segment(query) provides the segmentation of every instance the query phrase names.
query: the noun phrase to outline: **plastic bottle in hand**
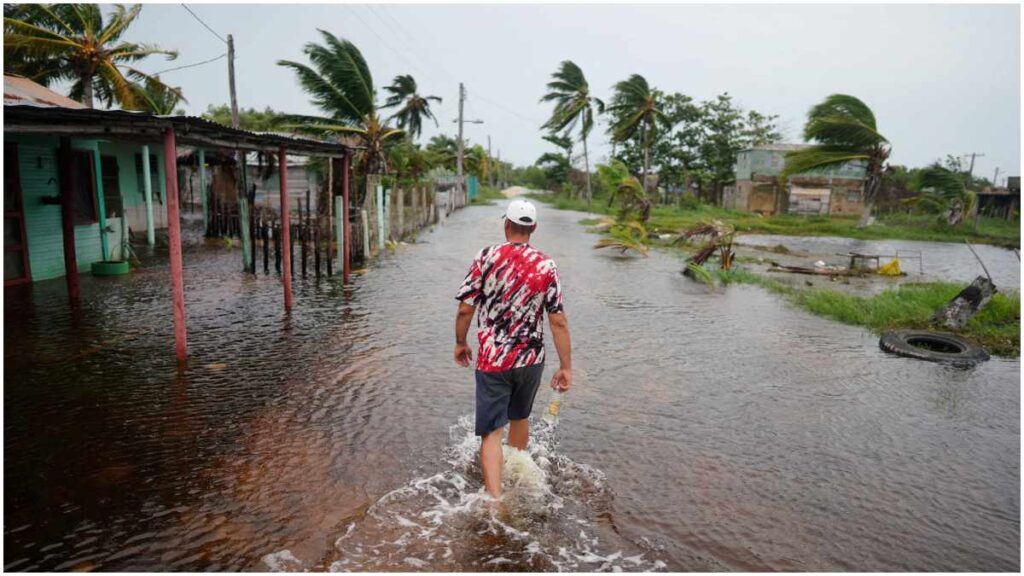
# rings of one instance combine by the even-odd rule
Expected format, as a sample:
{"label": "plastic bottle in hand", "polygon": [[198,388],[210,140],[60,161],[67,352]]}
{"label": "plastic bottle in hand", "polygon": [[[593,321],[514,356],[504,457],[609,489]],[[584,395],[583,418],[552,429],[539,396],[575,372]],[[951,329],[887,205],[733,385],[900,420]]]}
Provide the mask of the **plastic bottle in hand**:
{"label": "plastic bottle in hand", "polygon": [[559,415],[564,406],[567,393],[565,390],[553,389],[544,415],[542,419],[549,424],[554,425],[558,423]]}

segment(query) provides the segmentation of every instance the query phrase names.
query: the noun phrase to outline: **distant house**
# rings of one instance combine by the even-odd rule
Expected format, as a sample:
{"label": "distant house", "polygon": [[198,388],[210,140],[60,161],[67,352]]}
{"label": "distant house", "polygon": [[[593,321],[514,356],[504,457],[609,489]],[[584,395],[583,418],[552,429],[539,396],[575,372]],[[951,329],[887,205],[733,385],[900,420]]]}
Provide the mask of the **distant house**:
{"label": "distant house", "polygon": [[866,177],[865,167],[857,163],[849,163],[838,167],[792,175],[786,184],[782,184],[777,180],[784,167],[786,153],[808,147],[800,144],[771,144],[741,150],[737,155],[735,167],[736,181],[734,185],[726,187],[723,193],[723,205],[728,208],[765,214],[787,213],[815,215],[860,215],[864,208],[864,184]]}
{"label": "distant house", "polygon": [[977,194],[978,200],[978,213],[986,216],[1001,217],[1011,221],[1015,215],[1020,213],[1020,176],[1012,176],[1007,178],[1007,185],[1003,188],[987,188]]}

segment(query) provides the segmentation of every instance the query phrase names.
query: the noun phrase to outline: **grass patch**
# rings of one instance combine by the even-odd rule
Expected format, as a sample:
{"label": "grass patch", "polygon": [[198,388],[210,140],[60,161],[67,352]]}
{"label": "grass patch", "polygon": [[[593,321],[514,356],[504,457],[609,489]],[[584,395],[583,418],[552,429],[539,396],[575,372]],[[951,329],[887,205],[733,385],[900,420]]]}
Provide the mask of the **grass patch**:
{"label": "grass patch", "polygon": [[[685,208],[677,206],[654,206],[647,226],[653,231],[680,231],[707,220],[719,220],[735,228],[738,232],[798,236],[833,236],[869,240],[895,239],[924,241],[961,242],[966,239],[974,243],[984,243],[1010,247],[1020,247],[1020,222],[986,217],[981,217],[976,230],[973,221],[953,226],[945,225],[936,214],[883,214],[874,225],[857,229],[857,217],[784,215],[764,216],[701,204],[694,208]],[[539,194],[530,196],[555,208],[611,215],[617,212],[617,207],[607,207],[607,198],[595,197],[588,210],[586,200]]]}
{"label": "grass patch", "polygon": [[[828,289],[802,289],[786,285],[746,270],[733,270],[717,273],[722,284],[750,284],[762,286],[773,292],[785,295],[787,299],[810,312],[847,324],[863,326],[877,334],[893,329],[906,328],[932,328],[931,316],[963,289],[963,285],[945,282],[909,284],[889,289],[872,296],[859,296]],[[1020,356],[1020,292],[996,293],[984,310],[974,317],[960,333],[984,346],[994,355],[1016,357]]]}
{"label": "grass patch", "polygon": [[491,205],[497,200],[503,200],[507,198],[497,188],[493,188],[489,186],[478,186],[476,196],[470,200],[470,205]]}

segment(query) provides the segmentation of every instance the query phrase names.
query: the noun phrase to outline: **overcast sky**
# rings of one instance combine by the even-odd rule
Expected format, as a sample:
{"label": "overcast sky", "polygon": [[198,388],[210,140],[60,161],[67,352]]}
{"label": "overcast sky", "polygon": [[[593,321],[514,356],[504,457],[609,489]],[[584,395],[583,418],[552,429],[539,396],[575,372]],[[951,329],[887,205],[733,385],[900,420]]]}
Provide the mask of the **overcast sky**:
{"label": "overcast sky", "polygon": [[[628,6],[222,5],[189,5],[217,34],[234,34],[239,105],[301,113],[315,112],[291,72],[274,64],[279,58],[305,61],[301,45],[316,38],[318,26],[355,42],[368,62],[379,94],[396,74],[412,73],[423,93],[444,97],[436,109],[441,131],[454,134],[459,80],[465,82],[469,95],[465,115],[486,123],[466,126],[466,138],[485,145],[488,134],[502,157],[518,164],[531,163],[548,148],[539,129],[550,110],[538,103],[550,75],[564,58],[580,64],[597,96],[609,98],[611,85],[633,73],[643,74],[653,86],[703,100],[728,91],[742,107],[776,115],[788,141],[798,142],[807,109],[830,93],[843,92],[862,98],[875,112],[880,130],[893,144],[892,162],[918,167],[948,154],[980,153],[974,173],[991,178],[997,166],[1002,174],[1020,174],[1020,6],[766,6]],[[180,50],[176,63],[153,58],[140,67],[150,72],[209,59],[226,51],[224,45],[178,4],[147,5],[127,38]],[[183,87],[192,114],[229,100],[225,59],[211,64],[164,74],[167,83]],[[602,159],[609,149],[602,127],[591,136],[592,157]],[[439,131],[431,124],[423,139]]]}

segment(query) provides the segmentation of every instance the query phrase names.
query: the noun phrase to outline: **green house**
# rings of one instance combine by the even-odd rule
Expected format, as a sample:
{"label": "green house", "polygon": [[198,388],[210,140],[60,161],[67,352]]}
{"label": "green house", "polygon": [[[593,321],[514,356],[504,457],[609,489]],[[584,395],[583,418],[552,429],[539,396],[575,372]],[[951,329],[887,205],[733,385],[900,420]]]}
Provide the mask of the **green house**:
{"label": "green house", "polygon": [[[5,166],[4,177],[5,233],[5,285],[57,278],[65,274],[58,152],[61,138],[43,130],[27,133],[13,133],[5,129],[4,142]],[[142,156],[146,146],[112,139],[72,138],[70,142],[74,201],[75,254],[79,272],[89,272],[92,262],[123,259],[123,245],[130,231],[146,231],[146,210]],[[83,105],[19,76],[5,74],[4,106],[29,106],[85,109]],[[166,226],[166,219],[163,158],[161,150],[150,150],[149,155],[150,180],[154,203],[153,218],[155,227]]]}

